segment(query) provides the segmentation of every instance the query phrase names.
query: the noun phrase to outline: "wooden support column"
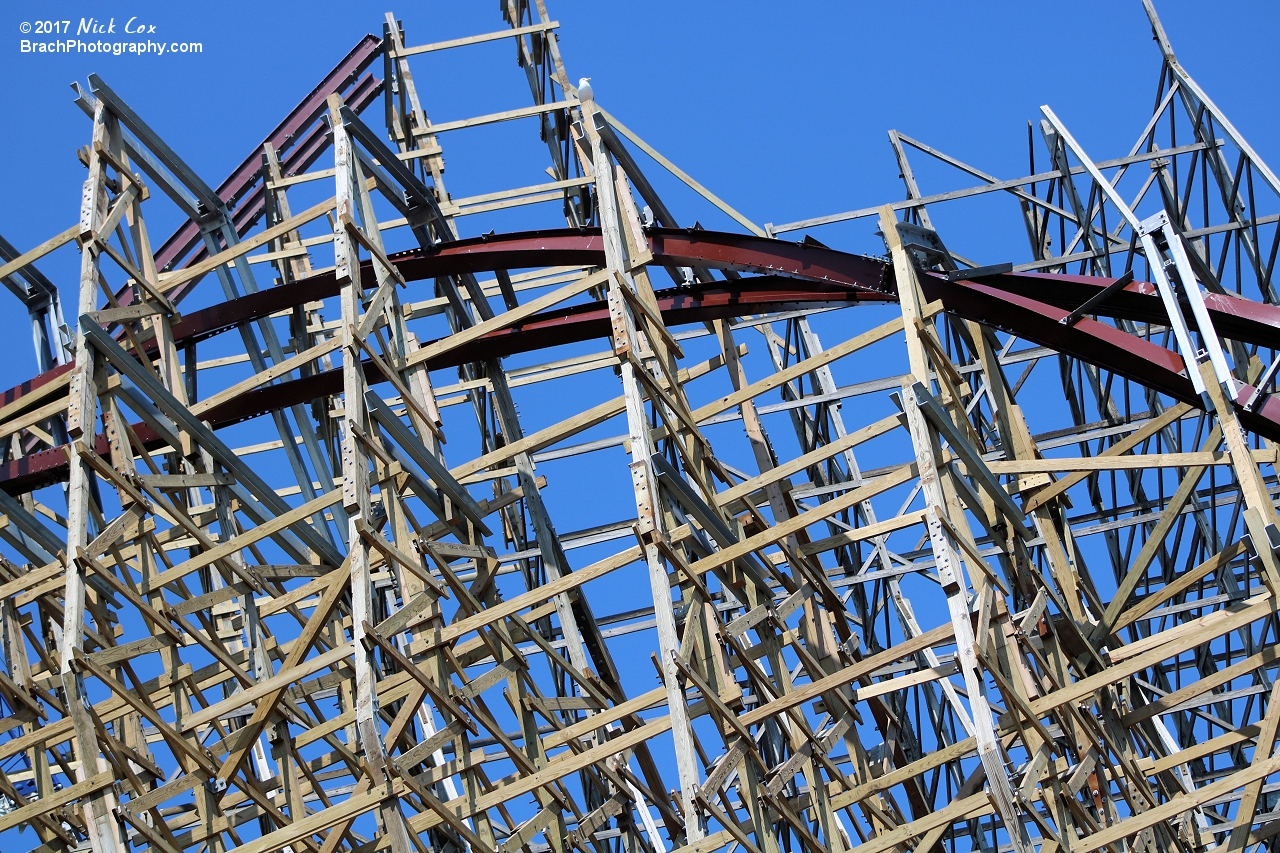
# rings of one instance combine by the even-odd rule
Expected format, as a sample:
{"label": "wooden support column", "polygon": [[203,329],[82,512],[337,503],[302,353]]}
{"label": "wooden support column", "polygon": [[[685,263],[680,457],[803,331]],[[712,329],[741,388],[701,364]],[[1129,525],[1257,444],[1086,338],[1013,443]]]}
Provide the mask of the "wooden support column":
{"label": "wooden support column", "polygon": [[663,678],[666,686],[685,823],[686,844],[694,844],[707,833],[697,799],[699,778],[689,714],[675,658],[681,648],[667,571],[658,543],[665,538],[657,482],[650,460],[653,452],[651,430],[645,410],[640,380],[636,376],[639,341],[630,303],[620,291],[629,275],[613,178],[614,170],[601,140],[594,128],[594,100],[583,100],[584,122],[592,146],[597,204],[611,276],[608,289],[610,310],[614,323],[614,350],[619,356],[631,450],[630,467],[638,514],[637,535],[641,542],[651,581]]}
{"label": "wooden support column", "polygon": [[[360,533],[362,525],[371,524],[368,462],[361,437],[372,434],[365,402],[365,383],[361,362],[361,348],[355,338],[362,321],[362,288],[360,279],[358,249],[348,228],[362,214],[354,186],[363,179],[349,138],[341,123],[341,96],[332,95],[328,103],[334,138],[337,221],[334,232],[335,272],[341,288],[344,421],[342,433],[343,508],[347,530],[355,677],[356,727],[372,785],[383,788],[388,780],[385,752],[377,720],[376,678],[377,672],[372,643],[365,637],[365,626],[374,622],[371,571],[371,546]],[[381,822],[391,841],[392,853],[409,853],[411,848],[406,825],[397,800],[387,798],[379,803]]]}
{"label": "wooden support column", "polygon": [[968,525],[963,516],[953,516],[937,463],[941,450],[938,437],[921,411],[911,387],[915,382],[930,383],[929,355],[918,325],[922,310],[914,266],[898,234],[896,215],[888,205],[880,211],[880,227],[892,257],[902,313],[912,377],[904,382],[902,396],[926,505],[928,534],[937,564],[938,575],[947,598],[957,649],[957,660],[966,683],[978,753],[987,774],[990,793],[1017,852],[1030,853],[1030,843],[1017,808],[1005,768],[1005,758],[995,734],[990,706],[987,701],[985,679],[980,669],[968,600],[968,584],[954,531]]}
{"label": "wooden support column", "polygon": [[[85,570],[73,558],[88,543],[91,520],[91,482],[94,473],[81,458],[71,458],[68,489],[68,535],[64,563],[66,576],[60,662],[60,677],[75,735],[76,755],[80,762],[80,783],[109,770],[102,754],[81,675],[74,667],[74,655],[84,649],[86,590]],[[88,176],[83,187],[80,212],[81,266],[77,317],[96,309],[99,275],[99,251],[94,239],[106,210],[106,164],[100,152],[111,147],[119,126],[104,104],[99,100],[95,115]],[[97,400],[94,351],[80,328],[77,333],[68,418],[68,432],[73,440],[95,435]],[[99,788],[89,795],[83,807],[93,853],[122,853],[126,850],[118,820],[115,797],[109,788]]]}

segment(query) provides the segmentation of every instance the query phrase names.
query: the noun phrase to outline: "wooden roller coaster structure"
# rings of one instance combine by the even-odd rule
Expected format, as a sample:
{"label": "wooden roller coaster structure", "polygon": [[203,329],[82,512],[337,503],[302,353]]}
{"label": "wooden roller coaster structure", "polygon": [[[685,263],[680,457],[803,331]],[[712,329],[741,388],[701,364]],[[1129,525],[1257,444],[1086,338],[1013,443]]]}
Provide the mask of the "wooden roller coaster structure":
{"label": "wooden roller coaster structure", "polygon": [[[0,396],[0,827],[9,849],[397,853],[809,853],[947,851],[1070,853],[1270,849],[1280,829],[1278,399],[1273,399],[1280,306],[1272,275],[1280,242],[1280,181],[1178,61],[1149,0],[1143,0],[1161,56],[1156,108],[1127,156],[1094,162],[1048,106],[1038,127],[1047,170],[1002,180],[893,130],[889,135],[907,192],[904,201],[782,225],[758,226],[682,172],[570,80],[543,0],[504,0],[505,30],[414,47],[390,12],[218,188],[208,186],[119,94],[94,75],[75,97],[92,124],[79,221],[26,253],[0,239],[0,279],[30,311],[40,373]],[[514,46],[534,104],[463,120],[432,123],[410,70],[415,56],[500,40]],[[445,190],[443,147],[454,131],[505,121],[536,123],[552,180],[466,199]],[[1017,200],[1030,260],[982,266],[950,250],[929,211],[994,192]],[[639,164],[668,171],[742,228],[732,233],[681,227]],[[850,255],[814,239],[824,226],[874,216],[886,253]],[[65,319],[57,287],[36,265],[57,250],[80,253],[76,309]],[[978,181],[968,189],[922,194],[909,155],[929,157]],[[487,216],[532,204],[550,212],[545,230],[480,235]],[[186,223],[153,250],[143,208],[172,202]],[[332,198],[294,214],[289,194],[332,185]]]}

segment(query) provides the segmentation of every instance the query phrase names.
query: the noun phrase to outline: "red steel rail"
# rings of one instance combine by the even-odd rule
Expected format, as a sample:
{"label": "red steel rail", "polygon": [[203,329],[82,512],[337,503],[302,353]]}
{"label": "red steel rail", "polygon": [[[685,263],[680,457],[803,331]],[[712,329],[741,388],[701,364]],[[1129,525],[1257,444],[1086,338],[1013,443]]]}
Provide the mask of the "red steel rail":
{"label": "red steel rail", "polygon": [[[669,326],[785,310],[897,301],[892,266],[878,258],[849,254],[820,246],[721,232],[655,229],[647,234],[653,265],[701,267],[754,275],[656,293],[660,311]],[[1178,353],[1088,317],[1068,327],[1058,321],[1114,280],[1087,276],[1005,273],[954,282],[932,272],[920,276],[924,295],[955,316],[987,324],[1113,372],[1185,403],[1201,407]],[[598,229],[561,229],[476,238],[390,256],[405,280],[418,281],[447,275],[563,265],[602,266],[605,257]],[[607,305],[597,302],[544,312],[490,333],[427,363],[435,369],[491,357],[500,357],[609,336]],[[296,305],[337,295],[338,287],[332,271],[231,300],[185,315],[172,329],[178,346],[199,341]],[[332,370],[259,388],[211,409],[205,416],[215,429],[342,391],[341,370]],[[1280,308],[1216,293],[1205,298],[1216,329],[1228,338],[1269,347],[1280,345]],[[0,488],[16,495],[64,478],[67,456],[62,447],[40,451],[0,466]],[[1096,309],[1102,315],[1159,324],[1168,321],[1154,285],[1136,281]],[[1261,435],[1280,441],[1280,401],[1267,398],[1252,410],[1243,407],[1253,389],[1246,386],[1237,398],[1242,424]],[[8,406],[70,369],[64,365],[0,394],[0,406]],[[145,442],[158,444],[161,439],[141,423],[134,428]],[[368,361],[363,366],[370,382],[386,381]],[[360,269],[365,287],[375,286],[370,263]],[[105,454],[105,437],[97,438]]]}
{"label": "red steel rail", "polygon": [[[382,54],[382,40],[368,33],[353,48],[217,188],[216,194],[232,212],[232,221],[238,233],[245,234],[265,213],[265,184],[262,178],[262,144],[270,143],[281,158],[282,171],[287,176],[306,171],[330,145],[325,126],[318,120],[326,108],[326,100],[329,94],[346,92],[345,101],[358,113],[373,103],[382,90],[382,82],[364,70]],[[206,256],[197,222],[188,219],[157,250],[155,260],[158,270],[171,269],[186,257],[183,267],[198,262]],[[169,295],[176,304],[185,296],[194,282],[189,282]],[[127,304],[129,291],[123,291],[120,304]]]}

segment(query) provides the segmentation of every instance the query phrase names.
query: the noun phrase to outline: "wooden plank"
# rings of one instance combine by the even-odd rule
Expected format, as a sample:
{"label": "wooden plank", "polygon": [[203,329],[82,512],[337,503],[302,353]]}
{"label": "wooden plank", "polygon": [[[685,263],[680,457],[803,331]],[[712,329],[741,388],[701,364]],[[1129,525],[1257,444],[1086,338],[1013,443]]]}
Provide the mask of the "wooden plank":
{"label": "wooden plank", "polygon": [[641,138],[610,114],[597,106],[597,110],[605,119],[611,127],[620,133],[689,187],[702,196],[753,234],[759,237],[768,237],[765,231],[726,203],[646,143]]}
{"label": "wooden plank", "polygon": [[1175,796],[1165,802],[1073,841],[1070,849],[1075,853],[1089,853],[1117,843],[1145,829],[1170,820],[1205,803],[1225,795],[1246,784],[1263,779],[1280,770],[1280,755],[1252,764],[1215,782]]}
{"label": "wooden plank", "polygon": [[114,775],[109,770],[55,792],[41,796],[29,803],[0,816],[0,831],[4,831],[28,822],[40,815],[50,813],[63,806],[114,785]]}
{"label": "wooden plank", "polygon": [[49,239],[0,267],[0,279],[8,278],[42,257],[76,238],[80,232],[81,224],[77,223],[65,231]]}
{"label": "wooden plank", "polygon": [[192,413],[199,415],[222,403],[289,373],[301,366],[334,351],[341,346],[341,339],[336,336],[304,351],[272,365],[240,382],[191,405]]}
{"label": "wooden plank", "polygon": [[730,408],[735,407],[764,393],[781,387],[785,384],[843,357],[897,334],[903,330],[902,318],[895,318],[875,328],[801,361],[791,365],[713,402],[694,410],[694,417],[700,423]]}
{"label": "wooden plank", "polygon": [[[585,176],[525,186],[506,190],[455,198],[441,208],[446,216],[460,216],[499,208],[488,203],[509,200],[519,202],[529,202],[535,197],[541,201],[549,198],[562,199],[564,194],[556,191],[593,184],[593,178]],[[512,276],[512,282],[519,280],[517,276]]]}
{"label": "wooden plank", "polygon": [[218,486],[228,486],[234,484],[234,478],[229,474],[220,472],[215,474],[205,474],[141,475],[136,478],[140,484],[162,490],[180,490],[194,488],[210,488]]}
{"label": "wooden plank", "polygon": [[607,708],[565,728],[546,735],[542,740],[543,748],[548,750],[586,736],[623,718],[665,703],[667,696],[666,687],[659,687],[639,696]]}
{"label": "wooden plank", "polygon": [[19,397],[10,403],[0,408],[0,422],[10,419],[20,412],[26,411],[40,403],[48,396],[60,392],[65,396],[65,390],[71,382],[72,372],[68,371],[33,390]]}
{"label": "wooden plank", "polygon": [[926,510],[912,511],[897,517],[845,531],[830,537],[804,544],[799,548],[804,555],[820,554],[830,550],[881,536],[894,531],[924,523],[926,519]]}
{"label": "wooden plank", "polygon": [[88,655],[89,659],[97,665],[104,667],[112,667],[138,656],[174,646],[174,640],[166,634],[158,634],[118,646],[110,647]]}
{"label": "wooden plank", "polygon": [[[578,587],[641,559],[642,555],[640,548],[636,546],[586,567],[570,572],[520,595],[486,608],[477,613],[424,633],[426,650],[448,643],[482,627],[516,614],[526,608]],[[408,627],[415,627],[412,620]]]}
{"label": "wooden plank", "polygon": [[[1167,409],[1158,416],[1149,420],[1138,429],[1125,438],[1098,454],[1098,458],[1116,457],[1128,452],[1139,445],[1169,424],[1180,419],[1192,410],[1187,404],[1180,403]],[[1085,478],[1088,472],[1080,472],[1062,478],[1035,492],[1026,504],[1026,512],[1031,513],[1038,507],[1043,505]]]}
{"label": "wooden plank", "polygon": [[[1197,620],[1183,624],[1176,629],[1152,636],[1154,648],[1125,658],[1100,672],[1064,686],[1043,697],[1030,701],[1030,708],[1036,715],[1041,716],[1064,704],[1082,699],[1100,688],[1108,686],[1199,645],[1271,614],[1273,607],[1273,601],[1269,593],[1249,599],[1245,606],[1219,611]],[[1113,662],[1117,656],[1114,651],[1112,655]]]}
{"label": "wooden plank", "polygon": [[1225,733],[1209,740],[1198,743],[1186,749],[1177,750],[1170,755],[1158,759],[1151,765],[1149,776],[1167,772],[1182,765],[1250,741],[1259,734],[1259,726],[1242,726],[1234,731]]}
{"label": "wooden plank", "polygon": [[518,37],[532,33],[540,33],[556,29],[560,26],[557,21],[542,22],[515,28],[473,36],[449,40],[395,50],[390,53],[396,57],[407,57],[420,54],[514,37]]}
{"label": "wooden plank", "polygon": [[459,480],[504,462],[520,453],[532,453],[551,445],[569,436],[603,422],[621,413],[625,408],[624,399],[619,397],[600,404],[584,412],[520,439],[451,469],[451,473]]}
{"label": "wooden plank", "polygon": [[252,544],[269,537],[298,523],[305,523],[309,517],[328,508],[342,499],[342,489],[338,488],[320,496],[288,512],[241,533],[233,538],[149,579],[142,586],[143,593],[155,591],[219,560],[228,558]]}
{"label": "wooden plank", "polygon": [[397,795],[401,789],[394,784],[377,785],[364,793],[354,794],[346,799],[336,803],[235,848],[236,853],[272,853],[292,845],[339,823],[359,816],[373,809],[385,800]]}
{"label": "wooden plank", "polygon": [[716,495],[716,504],[725,507],[768,485],[775,483],[883,434],[900,425],[899,415],[891,415],[875,423],[821,446],[810,452],[780,464],[759,475],[721,492]]}
{"label": "wooden plank", "polygon": [[503,329],[520,322],[532,315],[579,295],[607,281],[610,273],[604,270],[583,277],[549,293],[524,303],[517,307],[426,345],[407,357],[405,362],[408,367],[430,360],[467,344],[496,330]]}
{"label": "wooden plank", "polygon": [[[166,293],[183,283],[200,277],[272,241],[284,236],[311,221],[333,211],[336,206],[336,198],[330,198],[254,235],[247,237],[236,244],[192,266],[161,277],[160,288]],[[373,179],[369,179],[367,185],[373,187]]]}
{"label": "wooden plank", "polygon": [[897,847],[936,828],[944,828],[959,820],[968,820],[994,813],[994,808],[986,793],[979,793],[952,802],[943,808],[918,817],[891,830],[876,835],[858,847],[859,853],[877,853]]}
{"label": "wooden plank", "polygon": [[148,303],[138,303],[119,308],[111,308],[92,312],[88,315],[96,322],[103,325],[138,320],[147,317],[162,315],[163,311],[155,306]]}
{"label": "wooden plank", "polygon": [[948,623],[904,641],[893,647],[866,658],[818,680],[802,685],[772,701],[764,704],[751,711],[739,716],[740,723],[745,726],[755,725],[770,717],[818,698],[823,694],[842,687],[864,677],[885,666],[929,648],[950,642],[954,635],[954,627]]}
{"label": "wooden plank", "polygon": [[0,599],[7,599],[23,591],[55,578],[59,578],[65,569],[64,564],[60,561],[56,561],[44,566],[30,571],[0,586]]}
{"label": "wooden plank", "polygon": [[832,810],[839,810],[859,802],[867,797],[879,792],[890,789],[924,773],[976,752],[977,743],[975,738],[970,737],[934,751],[907,765],[893,770],[831,797],[830,803]]}
{"label": "wooden plank", "polygon": [[1144,721],[1169,711],[1187,700],[1195,698],[1233,680],[1250,674],[1260,668],[1273,666],[1280,657],[1280,645],[1272,644],[1259,652],[1234,664],[1222,668],[1162,697],[1155,701],[1122,715],[1121,722],[1127,727],[1132,727]]}
{"label": "wooden plank", "polygon": [[1163,603],[1189,590],[1209,574],[1223,570],[1233,560],[1248,551],[1246,541],[1240,540],[1192,569],[1181,574],[1172,582],[1147,594],[1142,600],[1134,604],[1119,617],[1111,629],[1111,633],[1115,634],[1132,623],[1139,620]]}
{"label": "wooden plank", "polygon": [[222,700],[185,716],[180,730],[185,733],[205,724],[221,718],[242,707],[252,708],[257,700],[320,670],[331,667],[351,657],[353,653],[353,644],[345,643],[313,657],[283,668],[276,674]]}
{"label": "wooden plank", "polygon": [[861,686],[855,689],[855,701],[864,701],[888,693],[902,690],[941,679],[960,672],[954,660],[935,667],[921,669],[903,676],[884,679],[869,686]]}
{"label": "wooden plank", "polygon": [[[415,132],[418,137],[429,136],[455,130],[537,116],[549,112],[570,108],[578,105],[577,100],[563,100],[555,102],[530,106],[454,121],[431,124]],[[399,155],[403,160],[418,156],[416,152],[410,151]]]}
{"label": "wooden plank", "polygon": [[[614,737],[580,753],[569,753],[561,755],[536,772],[499,785],[478,796],[465,795],[448,801],[446,806],[462,817],[468,817],[533,791],[620,753],[625,753],[646,741],[671,729],[671,717],[666,716],[646,722],[644,725]],[[439,814],[428,812],[414,817],[409,822],[413,831],[421,833],[438,825],[444,820]]]}
{"label": "wooden plank", "polygon": [[[532,453],[550,446],[567,437],[603,422],[625,411],[625,398],[620,396],[604,402],[586,411],[557,423],[451,469],[453,476],[460,481],[483,470],[502,463],[520,453]],[[724,360],[718,356],[680,371],[677,378],[683,383],[701,377],[722,365]]]}
{"label": "wooden plank", "polygon": [[[992,473],[1000,475],[1019,475],[1062,472],[1086,472],[1120,470],[1139,470],[1159,468],[1185,468],[1231,464],[1228,454],[1221,452],[1194,451],[1186,452],[1135,455],[1082,457],[992,461],[986,464]],[[1256,463],[1273,464],[1277,463],[1277,449],[1261,449],[1252,451],[1252,457]]]}
{"label": "wooden plank", "polygon": [[[746,539],[724,548],[694,562],[690,567],[694,573],[703,574],[777,542],[806,528],[905,482],[916,476],[916,465],[903,466],[869,484],[852,490],[838,497],[820,504],[815,508],[788,519]],[[878,525],[847,531],[844,535],[859,536],[861,530],[871,530],[866,538],[873,538],[885,532],[877,529]],[[901,524],[918,523],[918,518],[908,521],[908,516],[903,516]],[[899,519],[894,519],[878,524],[892,526]]]}

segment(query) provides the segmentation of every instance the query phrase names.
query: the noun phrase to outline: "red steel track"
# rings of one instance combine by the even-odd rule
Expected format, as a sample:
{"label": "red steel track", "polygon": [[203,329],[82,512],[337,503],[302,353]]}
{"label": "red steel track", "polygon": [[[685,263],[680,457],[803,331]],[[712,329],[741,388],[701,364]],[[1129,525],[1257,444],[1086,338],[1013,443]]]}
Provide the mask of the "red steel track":
{"label": "red steel track", "polygon": [[[709,268],[749,275],[707,285],[658,291],[657,298],[666,325],[673,326],[769,312],[898,300],[891,266],[879,259],[845,253],[814,244],[788,242],[722,232],[653,229],[648,235],[653,265]],[[1114,280],[1098,277],[1007,272],[954,283],[933,272],[920,276],[924,295],[955,316],[987,324],[1113,372],[1185,403],[1202,407],[1177,353],[1088,317],[1069,327],[1057,322]],[[390,256],[404,278],[410,282],[457,274],[569,265],[604,266],[605,258],[599,230],[562,229],[482,237]],[[433,369],[609,336],[610,324],[604,302],[539,313],[523,322],[496,330],[427,364]],[[331,271],[189,313],[172,327],[179,348],[303,303],[337,295],[339,286]],[[211,409],[205,416],[215,429],[342,391],[340,369],[266,386]],[[1205,298],[1217,332],[1228,338],[1265,347],[1280,347],[1280,308],[1228,295],[1209,294]],[[66,476],[67,456],[62,447],[40,451],[0,466],[0,488],[16,495],[58,481]],[[1167,323],[1162,302],[1152,284],[1136,281],[1097,308],[1100,315],[1157,324]],[[1280,441],[1280,400],[1266,399],[1252,411],[1238,403],[1241,421],[1248,429]],[[70,370],[70,365],[44,373],[0,395],[0,406],[7,406]],[[160,438],[142,423],[134,426],[143,442],[159,444]],[[366,289],[375,286],[372,267],[366,261],[361,272]],[[385,381],[371,362],[363,365],[370,382]],[[1246,386],[1236,399],[1246,401],[1254,390]],[[98,437],[99,452],[106,454],[106,438]]]}

